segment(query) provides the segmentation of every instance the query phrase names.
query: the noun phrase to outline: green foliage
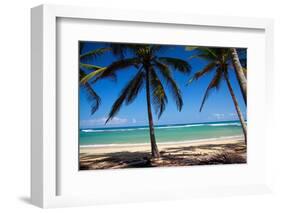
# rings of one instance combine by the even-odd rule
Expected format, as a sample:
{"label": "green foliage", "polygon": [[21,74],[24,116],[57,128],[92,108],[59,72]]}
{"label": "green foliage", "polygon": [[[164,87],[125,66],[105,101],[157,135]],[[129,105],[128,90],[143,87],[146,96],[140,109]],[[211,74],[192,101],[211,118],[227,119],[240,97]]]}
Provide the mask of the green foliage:
{"label": "green foliage", "polygon": [[156,61],[156,65],[158,68],[160,72],[160,73],[166,81],[170,91],[175,102],[179,111],[181,111],[183,104],[182,95],[181,97],[181,92],[172,76],[172,75],[171,71],[167,65],[162,63],[158,61]]}
{"label": "green foliage", "polygon": [[96,70],[102,68],[102,67],[90,64],[80,63],[80,67],[82,67],[83,68],[91,71],[92,70]]}
{"label": "green foliage", "polygon": [[101,48],[93,50],[90,51],[80,55],[80,59],[89,60],[94,59],[99,56],[100,56],[106,52],[110,50],[111,49],[107,47],[105,48]]}
{"label": "green foliage", "polygon": [[203,69],[196,72],[189,80],[187,84],[189,84],[196,80],[198,80],[203,77],[207,74],[214,72],[214,75],[207,87],[200,107],[200,112],[201,112],[208,97],[209,97],[210,93],[213,89],[219,89],[224,77],[228,75],[228,68],[231,64],[230,63],[230,53],[229,48],[211,48],[200,47],[191,50],[195,50],[197,52],[189,59],[195,58],[199,58],[207,61],[208,63]]}
{"label": "green foliage", "polygon": [[101,68],[94,71],[84,76],[80,81],[81,84],[86,84],[84,83],[89,82],[89,80],[95,77],[99,78],[98,77],[103,74],[101,73],[107,68],[105,67],[106,68]]}
{"label": "green foliage", "polygon": [[163,86],[160,80],[155,72],[155,70],[153,70],[149,73],[150,77],[149,79],[150,79],[152,98],[152,102],[156,112],[158,114],[158,118],[160,118],[162,114],[166,107],[167,102],[168,102],[166,94]]}
{"label": "green foliage", "polygon": [[[91,109],[91,114],[93,114],[97,111],[99,107],[101,102],[101,98],[99,96],[94,90],[88,82],[84,82],[86,83],[81,86],[87,91],[88,95],[89,102],[90,101],[92,102]],[[80,78],[82,78],[86,76],[85,72],[84,72],[81,68],[79,74]]]}
{"label": "green foliage", "polygon": [[184,73],[189,73],[191,69],[191,66],[188,64],[189,63],[181,59],[168,57],[159,57],[158,60],[167,65],[173,69],[177,70]]}
{"label": "green foliage", "polygon": [[212,89],[217,88],[215,89],[219,89],[221,82],[222,82],[223,74],[222,70],[218,68],[216,71],[215,75],[209,84],[207,88],[202,102],[200,108],[200,112],[201,112],[206,100],[209,96],[209,92],[210,93]]}
{"label": "green foliage", "polygon": [[192,51],[198,49],[198,46],[187,46],[186,45],[185,50],[190,51]]}
{"label": "green foliage", "polygon": [[114,103],[112,107],[107,120],[106,119],[106,123],[114,117],[119,111],[123,103],[126,102],[127,105],[131,103],[136,97],[141,89],[143,85],[144,77],[144,73],[141,71],[137,73],[134,78],[132,78],[122,90],[119,96]]}
{"label": "green foliage", "polygon": [[114,62],[107,67],[106,68],[100,76],[100,78],[105,78],[110,76],[120,70],[124,69],[128,67],[135,66],[137,68],[140,62],[138,58],[129,58],[125,59],[122,59]]}
{"label": "green foliage", "polygon": [[[150,45],[142,44],[144,45],[124,44],[112,44],[111,47],[113,54],[119,55],[119,60],[115,61],[104,70],[97,78],[105,78],[118,71],[128,67],[134,67],[138,70],[136,76],[128,82],[128,84],[124,87],[119,96],[114,103],[108,117],[107,122],[116,115],[124,103],[128,105],[133,102],[144,86],[147,83],[146,78],[148,78],[149,87],[153,105],[159,119],[160,118],[166,107],[168,101],[165,89],[162,82],[164,78],[169,90],[170,91],[179,111],[182,109],[183,103],[180,90],[172,76],[172,71],[177,71],[185,74],[190,72],[191,67],[188,62],[177,58],[165,57],[158,57],[158,53],[164,49],[163,45]],[[134,57],[126,58],[128,52]]]}
{"label": "green foliage", "polygon": [[[97,111],[99,107],[101,102],[101,98],[99,96],[95,91],[89,82],[89,80],[100,75],[105,68],[91,64],[80,62],[83,61],[88,60],[100,56],[110,49],[108,48],[102,48],[90,51],[86,53],[82,54],[82,50],[85,44],[81,43],[79,45],[80,60],[79,67],[79,74],[80,84],[87,92],[89,101],[92,103],[91,106],[91,114],[93,114]],[[91,73],[87,74],[83,69],[91,71]]]}

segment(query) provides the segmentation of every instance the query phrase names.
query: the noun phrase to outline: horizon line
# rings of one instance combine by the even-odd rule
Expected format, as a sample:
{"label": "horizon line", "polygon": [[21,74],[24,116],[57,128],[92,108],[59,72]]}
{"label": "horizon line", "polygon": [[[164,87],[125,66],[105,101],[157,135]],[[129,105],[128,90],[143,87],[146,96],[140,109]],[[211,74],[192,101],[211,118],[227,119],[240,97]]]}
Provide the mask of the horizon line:
{"label": "horizon line", "polygon": [[[233,119],[235,120],[230,120],[210,121],[199,122],[183,123],[173,123],[163,124],[153,125],[155,126],[159,126],[174,125],[178,125],[195,124],[203,124],[208,123],[225,122],[236,121],[240,122],[240,121],[236,119],[237,120]],[[80,127],[79,129],[81,130],[82,129],[91,128],[100,129],[115,128],[119,128],[136,127],[147,127],[150,125],[146,124],[148,125],[139,125],[123,126],[115,126],[99,127],[82,127],[84,128]],[[247,118],[245,121],[247,122]]]}

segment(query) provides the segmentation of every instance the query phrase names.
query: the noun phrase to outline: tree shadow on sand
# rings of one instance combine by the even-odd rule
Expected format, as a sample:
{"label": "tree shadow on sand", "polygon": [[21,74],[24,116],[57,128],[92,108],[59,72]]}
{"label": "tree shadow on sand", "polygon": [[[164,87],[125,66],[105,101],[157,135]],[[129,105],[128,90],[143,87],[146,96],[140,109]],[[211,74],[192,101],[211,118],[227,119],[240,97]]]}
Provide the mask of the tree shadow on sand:
{"label": "tree shadow on sand", "polygon": [[80,155],[80,169],[84,170],[85,169],[105,169],[119,167],[125,167],[129,168],[134,165],[134,167],[138,167],[137,161],[138,163],[139,161],[139,166],[142,167],[148,167],[150,166],[147,160],[151,157],[149,152],[136,152],[122,151],[124,152],[120,152],[101,154],[96,154],[86,155],[84,154]]}
{"label": "tree shadow on sand", "polygon": [[101,154],[94,154],[80,153],[80,170],[105,169],[130,168],[157,167],[179,166],[202,165],[225,164],[246,163],[246,147],[242,139],[239,143],[227,144],[219,144],[199,145],[175,147],[167,147],[162,149],[160,159],[151,159],[151,155],[149,151],[139,151],[135,152],[125,151],[116,152]]}

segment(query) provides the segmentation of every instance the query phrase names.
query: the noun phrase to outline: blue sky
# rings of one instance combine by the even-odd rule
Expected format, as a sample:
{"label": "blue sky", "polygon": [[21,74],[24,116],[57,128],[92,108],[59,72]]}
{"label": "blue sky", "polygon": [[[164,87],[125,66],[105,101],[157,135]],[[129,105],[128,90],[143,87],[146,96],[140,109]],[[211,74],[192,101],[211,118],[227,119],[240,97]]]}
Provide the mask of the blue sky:
{"label": "blue sky", "polygon": [[[200,59],[187,60],[194,53],[191,51],[186,51],[184,46],[175,46],[169,45],[166,51],[161,52],[160,56],[167,56],[180,58],[188,61],[192,68],[190,75],[184,75],[178,72],[174,72],[174,78],[178,84],[182,92],[182,96],[184,104],[181,112],[178,112],[175,104],[168,90],[167,89],[168,102],[166,109],[159,120],[153,110],[154,125],[189,123],[205,122],[231,120],[238,120],[233,102],[230,95],[225,82],[224,82],[219,90],[213,90],[206,102],[202,112],[198,112],[206,89],[214,73],[213,72],[187,86],[187,83],[193,73],[203,68],[206,62]],[[116,116],[110,123],[104,124],[112,105],[120,93],[125,84],[132,78],[136,72],[135,68],[124,69],[119,71],[117,77],[117,82],[107,79],[101,80],[93,85],[94,90],[98,93],[102,100],[99,110],[95,114],[91,115],[91,104],[87,98],[87,92],[80,88],[79,92],[80,96],[79,104],[80,108],[80,128],[93,128],[123,126],[130,126],[147,125],[147,113],[145,93],[145,89],[142,90],[134,102],[128,106],[124,105]],[[100,66],[107,66],[118,59],[109,52],[96,58],[86,62]],[[246,108],[242,98],[239,86],[233,71],[230,74],[230,80],[244,116],[246,116]],[[82,53],[98,48],[104,47],[104,43],[98,42],[84,42]]]}

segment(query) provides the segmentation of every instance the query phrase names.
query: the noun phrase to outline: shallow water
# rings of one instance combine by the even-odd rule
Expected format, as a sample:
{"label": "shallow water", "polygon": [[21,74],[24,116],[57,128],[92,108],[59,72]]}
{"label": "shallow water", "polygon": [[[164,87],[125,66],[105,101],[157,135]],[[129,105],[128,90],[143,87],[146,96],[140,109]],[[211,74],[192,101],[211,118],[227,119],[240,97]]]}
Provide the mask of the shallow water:
{"label": "shallow water", "polygon": [[[198,140],[216,138],[235,136],[241,135],[243,134],[241,126],[239,121],[226,121],[222,122],[196,123],[191,124],[187,124],[165,125],[155,126],[155,132],[157,143],[166,142],[172,142],[193,140]],[[148,126],[132,126],[130,127],[104,128],[80,129],[80,135],[79,142],[81,146],[88,145],[99,145],[130,144],[149,143],[149,130]]]}

